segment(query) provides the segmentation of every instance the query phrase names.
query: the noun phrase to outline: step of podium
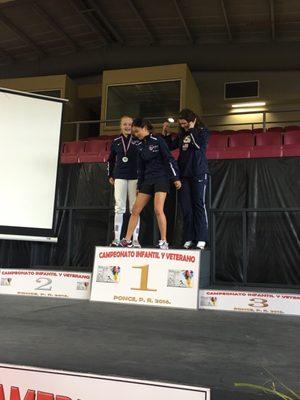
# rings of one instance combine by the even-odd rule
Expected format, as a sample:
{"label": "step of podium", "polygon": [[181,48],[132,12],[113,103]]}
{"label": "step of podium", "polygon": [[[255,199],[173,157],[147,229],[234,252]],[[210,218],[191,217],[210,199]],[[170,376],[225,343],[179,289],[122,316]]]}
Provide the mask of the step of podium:
{"label": "step of podium", "polygon": [[300,295],[298,290],[288,289],[281,290],[279,289],[267,289],[249,287],[245,288],[233,288],[228,287],[224,288],[200,288],[199,293],[199,309],[214,310],[218,310],[240,312],[280,315],[300,315]]}

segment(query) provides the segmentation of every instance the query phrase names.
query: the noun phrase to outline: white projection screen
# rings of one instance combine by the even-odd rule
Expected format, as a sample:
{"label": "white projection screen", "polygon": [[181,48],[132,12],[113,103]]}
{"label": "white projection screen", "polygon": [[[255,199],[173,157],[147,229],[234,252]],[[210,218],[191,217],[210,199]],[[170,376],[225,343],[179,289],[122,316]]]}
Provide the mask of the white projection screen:
{"label": "white projection screen", "polygon": [[59,152],[64,99],[53,98],[0,88],[0,146],[1,150],[0,165],[0,239],[56,241],[53,237],[56,190]]}

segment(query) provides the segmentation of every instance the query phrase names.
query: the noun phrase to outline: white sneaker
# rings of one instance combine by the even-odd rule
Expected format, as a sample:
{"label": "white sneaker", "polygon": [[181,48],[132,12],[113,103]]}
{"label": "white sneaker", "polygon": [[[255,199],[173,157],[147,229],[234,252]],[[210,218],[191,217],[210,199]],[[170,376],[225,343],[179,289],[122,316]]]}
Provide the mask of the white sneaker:
{"label": "white sneaker", "polygon": [[119,247],[120,244],[120,240],[116,239],[114,239],[110,245],[112,247]]}
{"label": "white sneaker", "polygon": [[136,239],[137,240],[133,240],[132,243],[132,247],[135,248],[141,248],[141,246],[138,240]]}
{"label": "white sneaker", "polygon": [[186,241],[183,246],[183,248],[188,249],[189,249],[193,246],[193,242],[191,241]]}
{"label": "white sneaker", "polygon": [[163,250],[167,250],[169,249],[168,242],[167,242],[163,240],[159,240],[158,247]]}
{"label": "white sneaker", "polygon": [[196,249],[204,250],[206,243],[205,241],[198,241],[196,247],[198,248]]}

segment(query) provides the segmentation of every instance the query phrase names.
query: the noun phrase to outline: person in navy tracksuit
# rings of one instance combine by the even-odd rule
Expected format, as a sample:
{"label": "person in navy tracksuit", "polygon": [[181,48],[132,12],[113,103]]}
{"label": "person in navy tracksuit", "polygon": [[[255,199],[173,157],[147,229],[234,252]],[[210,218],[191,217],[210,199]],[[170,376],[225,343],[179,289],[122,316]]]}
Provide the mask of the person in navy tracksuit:
{"label": "person in navy tracksuit", "polygon": [[179,147],[179,154],[178,163],[182,185],[179,195],[179,200],[183,216],[183,230],[184,248],[188,249],[196,245],[197,248],[203,249],[208,241],[208,221],[205,200],[206,188],[208,180],[208,164],[206,156],[206,149],[208,141],[209,133],[207,129],[201,122],[198,116],[192,111],[188,109],[183,109],[178,116],[178,121],[180,128],[179,134],[173,141],[170,135],[168,123],[164,123],[162,133],[171,151]]}
{"label": "person in navy tracksuit", "polygon": [[[131,132],[132,126],[132,118],[128,116],[123,116],[120,121],[120,126],[121,134],[112,142],[107,167],[108,176],[110,184],[114,186],[115,209],[114,224],[114,238],[111,245],[115,247],[119,246],[123,222],[123,217],[126,211],[127,196],[128,198],[130,213],[136,198],[137,182],[137,169],[138,151],[137,147],[142,143],[139,140],[132,136]],[[136,228],[133,234],[133,247],[140,247],[138,240],[139,228],[139,219]]]}
{"label": "person in navy tracksuit", "polygon": [[165,141],[160,137],[154,137],[152,134],[153,128],[150,122],[140,118],[136,118],[133,122],[132,127],[134,135],[143,142],[139,147],[138,168],[138,186],[137,184],[138,193],[129,222],[127,232],[125,238],[119,243],[123,247],[132,247],[131,238],[141,212],[148,202],[152,195],[154,198],[154,208],[160,233],[160,240],[158,246],[162,249],[168,249],[168,245],[166,235],[167,224],[164,212],[164,205],[166,197],[170,187],[170,179],[174,184],[176,189],[180,189],[181,185],[179,178],[179,172],[176,160],[172,156]]}

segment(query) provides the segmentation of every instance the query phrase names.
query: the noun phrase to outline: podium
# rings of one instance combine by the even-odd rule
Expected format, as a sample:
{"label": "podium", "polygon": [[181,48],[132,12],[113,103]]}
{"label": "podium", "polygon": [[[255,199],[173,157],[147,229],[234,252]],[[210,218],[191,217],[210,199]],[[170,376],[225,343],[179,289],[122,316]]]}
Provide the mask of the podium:
{"label": "podium", "polygon": [[[95,254],[91,295],[91,301],[100,301],[153,306],[198,309],[199,287],[207,286],[209,279],[209,252],[197,250],[172,250],[124,248],[96,247]],[[202,276],[202,265],[203,267],[203,279]]]}

